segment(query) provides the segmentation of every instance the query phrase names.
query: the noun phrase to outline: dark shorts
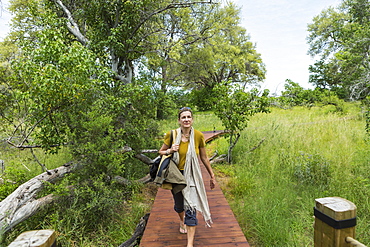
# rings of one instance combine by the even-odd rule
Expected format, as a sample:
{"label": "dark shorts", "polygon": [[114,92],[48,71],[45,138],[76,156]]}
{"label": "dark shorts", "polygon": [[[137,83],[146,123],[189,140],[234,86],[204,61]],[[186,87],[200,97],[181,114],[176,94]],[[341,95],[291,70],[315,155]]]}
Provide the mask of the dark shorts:
{"label": "dark shorts", "polygon": [[[184,211],[184,198],[182,192],[177,192],[179,193],[175,194],[171,191],[173,195],[174,201],[174,210],[178,213],[180,213]],[[185,215],[184,223],[188,226],[194,226],[198,225],[198,221],[196,215],[196,210],[192,211],[193,210],[186,210]]]}

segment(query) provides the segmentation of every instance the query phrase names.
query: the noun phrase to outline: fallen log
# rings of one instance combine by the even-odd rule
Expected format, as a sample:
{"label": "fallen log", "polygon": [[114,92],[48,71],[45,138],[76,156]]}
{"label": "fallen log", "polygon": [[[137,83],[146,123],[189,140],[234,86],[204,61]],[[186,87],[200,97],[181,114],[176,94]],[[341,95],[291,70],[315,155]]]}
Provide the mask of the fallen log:
{"label": "fallen log", "polygon": [[44,187],[45,182],[53,182],[58,179],[64,177],[64,175],[72,171],[76,166],[71,163],[67,163],[67,164],[52,170],[43,173],[35,177],[23,184],[19,186],[16,190],[3,200],[0,203],[0,235],[7,232],[13,227],[19,223],[23,221],[37,212],[43,206],[48,204],[53,201],[54,198],[52,194],[46,196],[41,198],[37,198],[37,193],[41,191]]}
{"label": "fallen log", "polygon": [[227,155],[225,154],[223,154],[217,157],[213,157],[211,161],[210,159],[210,164],[214,164],[227,162]]}
{"label": "fallen log", "polygon": [[148,212],[146,215],[141,218],[139,223],[138,224],[134,233],[131,238],[126,241],[119,246],[120,247],[132,247],[137,246],[138,243],[144,232],[150,214]]}
{"label": "fallen log", "polygon": [[151,181],[151,179],[150,174],[147,174],[147,175],[139,179],[132,181],[117,175],[113,179],[113,181],[117,182],[118,184],[125,185],[125,186],[129,185],[133,183],[138,183],[145,184]]}

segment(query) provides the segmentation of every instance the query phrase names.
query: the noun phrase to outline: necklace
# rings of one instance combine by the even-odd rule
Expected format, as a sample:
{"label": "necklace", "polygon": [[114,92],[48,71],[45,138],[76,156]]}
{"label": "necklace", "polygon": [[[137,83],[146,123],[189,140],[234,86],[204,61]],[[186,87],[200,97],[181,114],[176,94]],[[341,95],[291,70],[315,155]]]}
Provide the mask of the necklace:
{"label": "necklace", "polygon": [[185,138],[189,138],[190,135],[188,134],[182,134]]}

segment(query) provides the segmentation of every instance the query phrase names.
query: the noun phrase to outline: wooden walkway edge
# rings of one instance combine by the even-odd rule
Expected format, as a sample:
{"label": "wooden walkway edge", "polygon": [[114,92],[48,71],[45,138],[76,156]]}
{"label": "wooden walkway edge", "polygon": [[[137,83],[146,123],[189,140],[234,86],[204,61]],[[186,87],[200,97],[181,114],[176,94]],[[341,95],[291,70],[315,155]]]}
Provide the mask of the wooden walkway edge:
{"label": "wooden walkway edge", "polygon": [[[214,190],[210,190],[209,182],[210,178],[205,167],[201,165],[202,174],[205,185],[213,223],[211,228],[206,227],[204,220],[200,213],[196,214],[199,222],[196,231],[194,245],[199,247],[216,246],[237,246],[250,247],[243,233],[220,188],[217,183]],[[150,216],[140,243],[140,247],[182,247],[186,246],[186,234],[179,234],[179,222],[177,213],[173,209],[173,199],[170,191],[159,188],[151,210]],[[204,133],[206,141],[215,138],[209,138],[208,135],[213,136],[220,133],[212,132],[214,133]]]}

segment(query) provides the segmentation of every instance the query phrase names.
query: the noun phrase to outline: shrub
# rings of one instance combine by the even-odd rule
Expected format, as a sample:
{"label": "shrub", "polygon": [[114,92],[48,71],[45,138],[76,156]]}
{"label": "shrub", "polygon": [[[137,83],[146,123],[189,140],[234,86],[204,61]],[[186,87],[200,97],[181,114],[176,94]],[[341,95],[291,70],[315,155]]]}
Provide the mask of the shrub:
{"label": "shrub", "polygon": [[25,182],[29,179],[26,174],[25,171],[23,171],[19,169],[11,167],[8,167],[4,173],[0,175],[0,184],[2,180],[2,183],[0,187],[0,201],[4,199],[10,194],[20,185]]}
{"label": "shrub", "polygon": [[311,155],[302,153],[297,159],[297,163],[294,168],[294,176],[300,184],[308,185],[323,186],[327,186],[329,182],[330,176],[330,166],[329,162],[319,155]]}

